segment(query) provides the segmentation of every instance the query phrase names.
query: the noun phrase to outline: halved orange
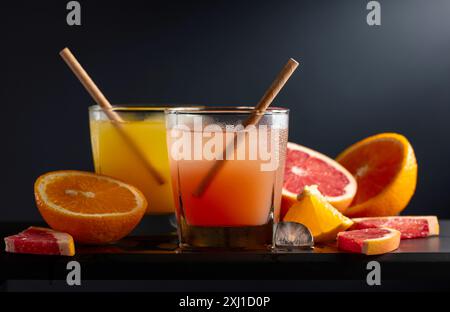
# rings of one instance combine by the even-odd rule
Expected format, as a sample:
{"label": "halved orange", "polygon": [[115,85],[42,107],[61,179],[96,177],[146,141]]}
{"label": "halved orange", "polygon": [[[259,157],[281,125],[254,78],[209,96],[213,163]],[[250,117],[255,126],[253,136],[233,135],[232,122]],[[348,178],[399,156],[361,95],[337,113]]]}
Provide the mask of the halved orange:
{"label": "halved orange", "polygon": [[135,187],[115,179],[109,177],[81,171],[66,170],[50,172],[41,176],[36,180],[34,188],[37,206],[43,218],[53,229],[71,234],[76,242],[82,243],[99,244],[111,242],[121,239],[132,231],[142,218],[146,210],[147,202],[143,194]]}
{"label": "halved orange", "polygon": [[352,203],[345,212],[346,215],[352,217],[374,217],[398,215],[408,204],[415,191],[417,179],[417,163],[413,148],[407,139],[402,135],[394,133],[381,133],[367,138],[349,147],[335,159],[353,174],[356,179],[358,186],[357,192]]}

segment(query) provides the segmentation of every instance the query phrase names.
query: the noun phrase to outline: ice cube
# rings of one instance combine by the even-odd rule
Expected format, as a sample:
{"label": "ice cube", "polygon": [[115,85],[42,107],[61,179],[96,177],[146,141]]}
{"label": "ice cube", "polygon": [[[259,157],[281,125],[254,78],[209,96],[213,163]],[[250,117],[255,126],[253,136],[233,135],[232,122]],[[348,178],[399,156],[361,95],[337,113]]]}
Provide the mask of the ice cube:
{"label": "ice cube", "polygon": [[293,249],[298,248],[303,249],[312,248],[314,244],[313,236],[308,228],[304,225],[300,223],[294,222],[279,222],[276,227],[274,243],[276,248],[282,248]]}

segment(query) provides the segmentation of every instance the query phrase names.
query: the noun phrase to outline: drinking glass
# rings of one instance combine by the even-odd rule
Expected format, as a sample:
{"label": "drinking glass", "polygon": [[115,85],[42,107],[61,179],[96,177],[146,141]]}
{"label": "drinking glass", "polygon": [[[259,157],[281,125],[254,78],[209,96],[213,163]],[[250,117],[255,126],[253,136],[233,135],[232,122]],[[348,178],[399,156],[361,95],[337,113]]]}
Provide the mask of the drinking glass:
{"label": "drinking glass", "polygon": [[[256,113],[252,107],[210,107],[188,111],[184,108],[166,108],[167,139],[174,201],[176,212],[180,247],[186,249],[216,248],[221,249],[266,249],[272,247],[274,227],[279,220],[279,215],[288,131],[288,108],[268,108],[265,112]],[[257,124],[248,124],[250,120],[257,120]]]}
{"label": "drinking glass", "polygon": [[[147,214],[158,215],[173,214],[174,210],[169,164],[167,149],[164,110],[168,107],[162,106],[114,106],[110,109],[121,119],[120,125],[109,119],[103,108],[96,105],[89,108],[91,142],[95,169],[97,173],[113,177],[128,183],[138,188],[145,196],[148,202]],[[162,178],[163,182],[157,180],[148,168],[150,164]]]}

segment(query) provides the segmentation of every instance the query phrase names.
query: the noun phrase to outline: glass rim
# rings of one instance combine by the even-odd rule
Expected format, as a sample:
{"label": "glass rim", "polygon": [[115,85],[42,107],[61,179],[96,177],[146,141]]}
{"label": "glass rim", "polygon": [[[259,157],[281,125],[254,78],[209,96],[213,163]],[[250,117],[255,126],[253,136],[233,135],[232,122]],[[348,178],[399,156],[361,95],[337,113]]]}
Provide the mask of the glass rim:
{"label": "glass rim", "polygon": [[97,105],[92,105],[88,107],[89,111],[101,112],[106,110],[110,111],[127,112],[163,112],[169,108],[183,108],[192,110],[201,109],[205,106],[197,105],[190,105],[182,106],[178,105],[174,105],[154,104],[156,105],[148,104],[144,104],[140,105],[138,104],[122,105],[114,105],[110,108],[105,109]]}
{"label": "glass rim", "polygon": [[[165,114],[250,114],[255,112],[255,107],[249,106],[205,106],[199,107],[193,109],[189,109],[189,107],[169,107],[165,109]],[[290,111],[288,108],[280,107],[269,107],[264,111],[263,115],[282,114],[286,114]]]}

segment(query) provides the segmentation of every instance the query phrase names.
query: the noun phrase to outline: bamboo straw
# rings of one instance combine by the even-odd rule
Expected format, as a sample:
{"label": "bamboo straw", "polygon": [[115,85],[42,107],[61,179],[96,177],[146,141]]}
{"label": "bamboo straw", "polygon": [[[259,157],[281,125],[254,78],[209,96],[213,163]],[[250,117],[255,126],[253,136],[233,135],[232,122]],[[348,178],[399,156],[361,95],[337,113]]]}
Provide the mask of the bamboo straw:
{"label": "bamboo straw", "polygon": [[[291,57],[289,60],[260,100],[248,119],[243,122],[243,127],[245,128],[251,125],[256,125],[262,117],[265,111],[270,105],[281,90],[287,81],[299,65],[300,64]],[[213,166],[201,181],[192,195],[199,197],[204,193],[214,178],[226,162],[226,156],[221,160],[216,160]],[[228,147],[236,145],[237,148],[237,136],[234,136],[234,140],[228,145],[224,151],[224,155]]]}
{"label": "bamboo straw", "polygon": [[160,184],[164,184],[165,182],[164,178],[144,156],[139,148],[128,134],[124,131],[122,123],[123,121],[121,117],[116,112],[112,110],[112,106],[87,73],[68,48],[64,48],[59,54],[95,101],[102,109],[115,127],[130,149],[135,154],[145,167],[145,168],[156,181]]}

